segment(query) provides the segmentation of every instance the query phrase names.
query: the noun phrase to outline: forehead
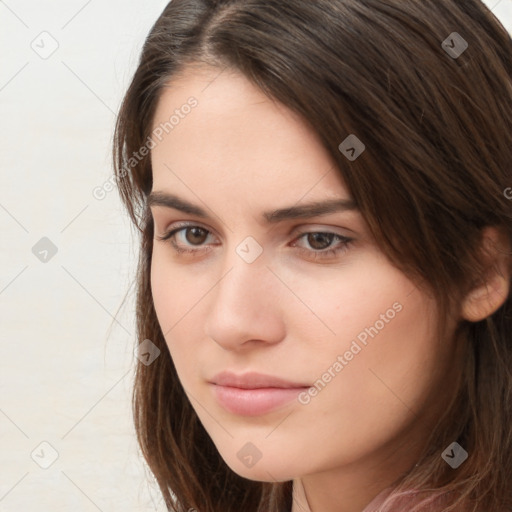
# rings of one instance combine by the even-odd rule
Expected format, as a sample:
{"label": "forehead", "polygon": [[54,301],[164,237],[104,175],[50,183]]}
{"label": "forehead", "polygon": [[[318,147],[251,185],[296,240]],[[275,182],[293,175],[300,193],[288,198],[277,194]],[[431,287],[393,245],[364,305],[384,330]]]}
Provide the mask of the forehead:
{"label": "forehead", "polygon": [[161,94],[152,125],[152,133],[159,129],[161,141],[153,137],[156,144],[151,151],[153,174],[153,189],[179,189],[190,195],[185,189],[200,190],[208,196],[214,191],[223,191],[226,199],[234,196],[264,200],[267,196],[273,203],[277,197],[285,198],[287,204],[309,194],[312,199],[347,196],[342,180],[330,156],[316,135],[300,117],[280,103],[269,98],[242,75],[232,70],[203,67],[194,67],[187,70],[176,80],[171,80]]}

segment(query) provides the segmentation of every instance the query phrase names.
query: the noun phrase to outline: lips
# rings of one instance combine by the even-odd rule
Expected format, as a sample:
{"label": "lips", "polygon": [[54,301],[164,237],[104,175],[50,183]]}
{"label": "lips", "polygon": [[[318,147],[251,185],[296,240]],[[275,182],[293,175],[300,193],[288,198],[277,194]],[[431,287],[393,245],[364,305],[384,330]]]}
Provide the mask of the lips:
{"label": "lips", "polygon": [[237,375],[231,372],[222,372],[210,380],[210,387],[216,400],[224,409],[233,414],[245,416],[256,416],[266,414],[279,408],[296,399],[298,394],[309,388],[308,384],[289,381],[273,376],[251,372],[241,375]]}
{"label": "lips", "polygon": [[255,372],[249,372],[241,375],[237,375],[228,371],[223,371],[211,379],[210,382],[217,385],[245,389],[272,388],[282,388],[286,389],[293,388],[299,388],[310,387],[310,385],[306,383],[299,383],[285,380],[274,376],[262,374]]}

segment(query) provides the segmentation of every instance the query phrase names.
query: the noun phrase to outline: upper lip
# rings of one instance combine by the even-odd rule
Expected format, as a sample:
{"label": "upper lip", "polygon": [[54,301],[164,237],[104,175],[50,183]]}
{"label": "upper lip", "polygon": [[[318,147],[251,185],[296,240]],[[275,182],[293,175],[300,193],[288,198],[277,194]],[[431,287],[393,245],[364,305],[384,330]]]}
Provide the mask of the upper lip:
{"label": "upper lip", "polygon": [[233,387],[244,389],[273,388],[301,388],[310,386],[307,384],[288,381],[274,376],[262,374],[255,372],[250,372],[239,375],[229,371],[223,371],[214,376],[210,381],[211,383],[222,386]]}

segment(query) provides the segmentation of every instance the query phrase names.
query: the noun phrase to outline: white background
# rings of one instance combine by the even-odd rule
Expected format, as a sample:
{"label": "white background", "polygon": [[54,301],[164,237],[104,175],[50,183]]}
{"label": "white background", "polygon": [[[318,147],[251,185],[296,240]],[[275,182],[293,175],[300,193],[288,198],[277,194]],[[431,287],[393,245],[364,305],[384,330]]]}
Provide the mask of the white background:
{"label": "white background", "polygon": [[[164,510],[159,493],[139,454],[132,425],[130,400],[136,347],[132,283],[136,258],[135,238],[115,189],[101,201],[92,196],[93,189],[104,184],[112,174],[110,151],[115,116],[136,64],[146,34],[168,1],[116,0],[69,0],[39,1],[0,0],[0,162],[1,176],[0,203],[0,512],[66,511],[103,512]],[[488,4],[512,33],[512,0],[487,0]],[[45,236],[57,247],[57,253],[44,264],[33,254],[32,247]],[[58,42],[58,49],[45,60],[30,47],[39,44],[44,30]],[[46,470],[39,466],[52,462],[53,449],[59,456]],[[113,320],[127,292],[127,301],[118,316]],[[51,39],[45,39],[45,49],[51,48]]]}

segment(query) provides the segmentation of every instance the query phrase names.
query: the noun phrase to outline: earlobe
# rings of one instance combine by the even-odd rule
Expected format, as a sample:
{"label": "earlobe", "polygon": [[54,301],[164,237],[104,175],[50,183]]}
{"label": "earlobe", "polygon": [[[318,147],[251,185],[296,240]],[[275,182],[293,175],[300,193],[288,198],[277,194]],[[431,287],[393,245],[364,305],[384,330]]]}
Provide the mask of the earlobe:
{"label": "earlobe", "polygon": [[483,232],[483,263],[487,269],[485,281],[469,292],[462,302],[462,317],[471,322],[475,322],[480,321],[490,316],[501,307],[506,300],[510,292],[511,266],[511,256],[510,245],[505,238],[496,228],[488,227]]}

